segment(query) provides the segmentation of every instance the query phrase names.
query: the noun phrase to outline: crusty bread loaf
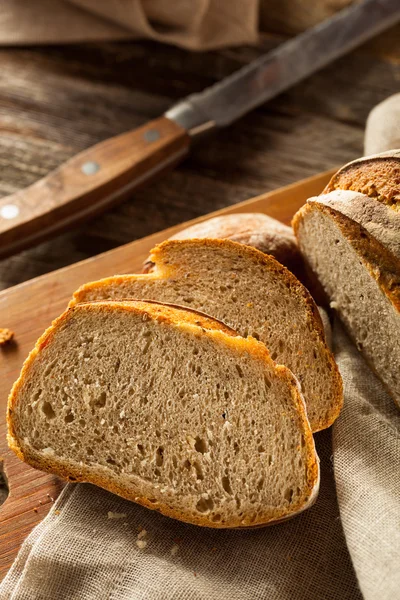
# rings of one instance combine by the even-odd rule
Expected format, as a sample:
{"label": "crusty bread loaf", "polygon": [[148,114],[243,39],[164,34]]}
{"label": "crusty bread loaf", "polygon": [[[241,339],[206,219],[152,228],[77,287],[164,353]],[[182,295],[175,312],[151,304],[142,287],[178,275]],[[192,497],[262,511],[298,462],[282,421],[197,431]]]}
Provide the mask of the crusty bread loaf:
{"label": "crusty bread loaf", "polygon": [[[292,228],[271,217],[261,213],[236,213],[238,214],[223,215],[206,220],[180,231],[169,239],[174,240],[199,239],[227,239],[251,246],[262,252],[272,255],[279,262],[285,266],[298,277],[302,277],[302,257]],[[143,272],[150,272],[153,266],[152,262],[148,260],[145,264]]]}
{"label": "crusty bread loaf", "polygon": [[9,444],[18,456],[36,468],[58,474],[72,481],[88,481],[169,516],[198,525],[221,528],[261,526],[291,517],[311,505],[317,495],[319,475],[318,461],[299,386],[291,371],[272,362],[264,345],[253,338],[242,339],[224,325],[193,311],[145,302],[101,302],[76,306],[59,317],[43,335],[26,361],[10,395],[8,410]]}
{"label": "crusty bread loaf", "polygon": [[[310,268],[314,271],[330,300],[330,305],[339,315],[351,336],[371,366],[384,383],[396,402],[400,405],[400,225],[400,215],[396,210],[394,200],[387,195],[387,183],[382,175],[379,187],[379,200],[358,193],[346,191],[334,191],[312,199],[294,216],[293,224],[301,249]],[[370,173],[370,163],[366,161],[367,174],[364,180],[362,174],[357,177],[357,182],[366,181]],[[373,181],[362,189],[373,190]]]}
{"label": "crusty bread loaf", "polygon": [[364,194],[374,199],[387,205],[394,210],[400,211],[400,150],[392,150],[382,153],[358,159],[343,166],[331,179],[323,193],[328,193],[334,190],[350,190]]}
{"label": "crusty bread loaf", "polygon": [[144,275],[129,275],[117,276],[84,285],[77,291],[71,304],[93,300],[148,299],[192,307],[202,311],[224,322],[243,336],[251,335],[265,343],[274,360],[289,367],[299,380],[306,402],[308,415],[313,431],[329,427],[338,415],[342,404],[342,390],[341,379],[333,358],[325,342],[322,324],[317,308],[308,292],[290,272],[271,257],[250,247],[226,240],[177,240],[164,242],[153,250],[151,257],[156,266],[152,273]]}

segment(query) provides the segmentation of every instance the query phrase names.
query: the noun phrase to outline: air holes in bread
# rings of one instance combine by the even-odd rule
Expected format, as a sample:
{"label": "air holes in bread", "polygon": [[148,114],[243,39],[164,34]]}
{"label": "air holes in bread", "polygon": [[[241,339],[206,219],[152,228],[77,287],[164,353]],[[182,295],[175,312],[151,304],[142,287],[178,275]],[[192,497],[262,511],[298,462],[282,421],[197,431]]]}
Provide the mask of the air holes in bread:
{"label": "air holes in bread", "polygon": [[65,416],[64,420],[66,424],[73,422],[75,418],[74,414],[71,412],[70,412]]}
{"label": "air holes in bread", "polygon": [[102,392],[99,396],[93,399],[92,399],[90,403],[93,408],[104,408],[106,404],[106,393],[104,392]]}
{"label": "air holes in bread", "polygon": [[213,509],[214,505],[212,498],[201,498],[197,503],[196,507],[197,511],[201,513],[205,513],[210,511]]}
{"label": "air holes in bread", "polygon": [[160,467],[161,466],[163,466],[164,459],[163,452],[164,452],[163,447],[162,448],[161,446],[157,448],[156,455],[156,465]]}
{"label": "air holes in bread", "polygon": [[54,411],[50,402],[46,401],[42,403],[42,412],[45,416],[47,420],[51,420],[55,418],[56,417],[56,413]]}
{"label": "air holes in bread", "polygon": [[202,467],[198,461],[195,461],[194,465],[193,465],[195,469],[197,478],[199,480],[203,480],[204,478]]}
{"label": "air holes in bread", "polygon": [[239,377],[243,378],[244,375],[242,370],[240,366],[241,365],[236,364],[236,369],[239,375]]}
{"label": "air holes in bread", "polygon": [[198,435],[196,438],[195,445],[195,447],[196,451],[202,454],[204,454],[208,452],[208,442],[204,438],[200,438]]}
{"label": "air holes in bread", "polygon": [[286,500],[290,503],[292,500],[294,491],[292,491],[294,490],[290,488],[286,490],[284,496]]}
{"label": "air holes in bread", "polygon": [[226,493],[230,495],[233,495],[233,492],[231,487],[230,480],[228,476],[224,476],[223,478],[222,476],[222,485]]}

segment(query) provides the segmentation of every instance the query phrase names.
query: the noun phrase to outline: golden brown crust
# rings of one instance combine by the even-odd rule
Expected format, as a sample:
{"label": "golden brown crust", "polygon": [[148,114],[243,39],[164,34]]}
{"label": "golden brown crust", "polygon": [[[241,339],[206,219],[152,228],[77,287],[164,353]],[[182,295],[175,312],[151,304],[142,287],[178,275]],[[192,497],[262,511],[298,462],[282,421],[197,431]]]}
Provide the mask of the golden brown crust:
{"label": "golden brown crust", "polygon": [[337,189],[348,190],[362,193],[385,204],[394,210],[400,211],[400,154],[397,152],[391,152],[364,158],[354,161],[343,166],[332,178],[323,192],[325,194]]}
{"label": "golden brown crust", "polygon": [[[183,230],[173,236],[168,240],[207,239],[226,239],[253,247],[262,252],[273,256],[277,261],[284,265],[297,276],[301,278],[303,274],[303,261],[292,229],[273,218],[261,213],[236,213],[212,218],[201,222]],[[144,264],[142,273],[149,273],[155,265],[148,259]]]}
{"label": "golden brown crust", "polygon": [[[317,494],[319,481],[319,467],[312,434],[306,414],[305,406],[297,381],[291,372],[285,367],[275,364],[264,345],[253,338],[242,338],[224,326],[220,327],[220,322],[207,316],[200,315],[195,311],[187,311],[181,307],[175,308],[170,305],[138,301],[100,302],[80,304],[70,308],[54,321],[39,339],[36,345],[24,363],[19,379],[15,382],[9,397],[7,415],[8,433],[7,437],[9,446],[19,458],[35,468],[58,475],[70,481],[89,482],[170,517],[201,526],[216,528],[245,528],[263,526],[293,517],[296,512],[300,512],[312,504]],[[82,310],[95,311],[130,311],[158,321],[161,319],[167,323],[187,329],[204,332],[206,328],[208,335],[216,336],[219,343],[249,353],[269,366],[274,365],[276,374],[292,387],[292,400],[298,415],[307,450],[307,489],[302,501],[290,510],[283,508],[267,520],[255,522],[241,518],[234,519],[229,523],[216,523],[189,513],[182,513],[161,502],[153,503],[148,498],[135,495],[128,487],[112,480],[112,474],[107,476],[94,472],[84,465],[78,469],[75,464],[67,465],[24,449],[15,431],[13,413],[15,405],[18,401],[18,393],[29,373],[30,368],[37,355],[50,343],[56,331]],[[198,324],[199,319],[202,325]]]}

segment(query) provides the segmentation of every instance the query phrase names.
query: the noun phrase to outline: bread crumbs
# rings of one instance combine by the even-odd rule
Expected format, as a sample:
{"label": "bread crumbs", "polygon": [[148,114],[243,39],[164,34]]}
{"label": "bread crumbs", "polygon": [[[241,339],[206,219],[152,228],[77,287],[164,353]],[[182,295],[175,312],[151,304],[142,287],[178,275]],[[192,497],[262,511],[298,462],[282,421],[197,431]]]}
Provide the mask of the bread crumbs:
{"label": "bread crumbs", "polygon": [[12,330],[5,328],[0,328],[0,346],[2,346],[6,344],[10,341],[11,341],[14,336],[14,332]]}
{"label": "bread crumbs", "polygon": [[147,545],[147,541],[145,540],[138,539],[136,542],[137,547],[140,549],[144,549]]}
{"label": "bread crumbs", "polygon": [[177,554],[179,550],[179,546],[176,544],[174,544],[171,548],[171,555],[173,556],[177,555]]}
{"label": "bread crumbs", "polygon": [[116,512],[108,511],[107,515],[108,517],[108,519],[114,519],[114,520],[126,518],[128,514],[124,513],[120,513]]}

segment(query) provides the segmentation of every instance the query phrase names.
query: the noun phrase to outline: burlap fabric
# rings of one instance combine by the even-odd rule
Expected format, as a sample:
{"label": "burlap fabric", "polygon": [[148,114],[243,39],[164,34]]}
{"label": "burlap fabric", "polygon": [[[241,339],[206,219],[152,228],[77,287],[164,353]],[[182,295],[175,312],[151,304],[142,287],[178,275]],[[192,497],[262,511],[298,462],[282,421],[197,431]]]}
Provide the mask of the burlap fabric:
{"label": "burlap fabric", "polygon": [[393,600],[400,596],[400,449],[399,438],[400,416],[392,401],[341,330],[336,326],[334,338],[337,359],[345,383],[345,407],[333,430],[317,434],[316,439],[322,470],[321,492],[315,506],[299,517],[278,526],[250,531],[222,531],[197,528],[169,519],[89,485],[68,485],[48,517],[30,535],[0,589],[0,600],[103,600],[215,600],[348,600]]}

